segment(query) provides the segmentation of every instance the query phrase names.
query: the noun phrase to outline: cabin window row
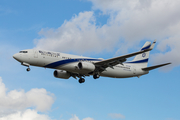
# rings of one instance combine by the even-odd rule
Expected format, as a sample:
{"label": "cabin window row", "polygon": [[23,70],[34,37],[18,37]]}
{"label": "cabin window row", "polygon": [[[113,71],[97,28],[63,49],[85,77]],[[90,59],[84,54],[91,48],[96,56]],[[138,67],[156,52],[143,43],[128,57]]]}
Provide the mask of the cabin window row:
{"label": "cabin window row", "polygon": [[60,53],[55,53],[42,51],[39,51],[40,54],[43,55],[54,57],[56,57],[60,56]]}

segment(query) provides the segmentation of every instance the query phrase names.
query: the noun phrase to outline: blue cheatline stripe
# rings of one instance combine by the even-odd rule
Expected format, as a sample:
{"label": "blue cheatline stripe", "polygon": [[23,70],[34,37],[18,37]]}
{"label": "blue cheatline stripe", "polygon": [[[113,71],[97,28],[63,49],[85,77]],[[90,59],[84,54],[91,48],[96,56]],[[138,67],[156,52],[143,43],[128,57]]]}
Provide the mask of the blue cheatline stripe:
{"label": "blue cheatline stripe", "polygon": [[141,49],[141,51],[147,49],[149,49],[151,45],[150,45],[148,46],[147,46]]}
{"label": "blue cheatline stripe", "polygon": [[148,58],[146,59],[137,61],[127,62],[125,63],[144,63],[148,62]]}
{"label": "blue cheatline stripe", "polygon": [[71,59],[63,60],[55,62],[54,62],[43,67],[48,68],[56,68],[56,67],[64,65],[70,63],[81,61],[102,61],[98,59],[86,59],[80,58],[82,59]]}

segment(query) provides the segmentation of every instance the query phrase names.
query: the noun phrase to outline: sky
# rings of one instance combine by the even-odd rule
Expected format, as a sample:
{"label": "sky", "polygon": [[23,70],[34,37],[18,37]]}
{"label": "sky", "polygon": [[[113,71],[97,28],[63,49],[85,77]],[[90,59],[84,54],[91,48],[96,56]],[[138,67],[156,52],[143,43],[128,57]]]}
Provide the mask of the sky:
{"label": "sky", "polygon": [[[180,53],[179,55],[180,47],[180,1],[178,0],[91,0],[30,0],[20,0],[16,1],[12,0],[1,0],[0,3],[0,120],[93,120],[180,120],[180,79]],[[20,63],[13,59],[12,55],[24,49],[41,49],[61,52],[97,58],[102,58],[106,59],[134,52],[139,51],[143,44],[147,41],[153,42],[156,38],[157,40],[154,50],[150,52],[149,66],[169,62],[173,63],[171,65],[152,71],[147,75],[142,76],[139,78],[135,78],[118,79],[101,77],[95,81],[92,77],[86,77],[86,83],[80,84],[73,78],[66,80],[54,78],[53,74],[54,70],[35,67],[31,66],[31,71],[27,72],[25,66],[21,66]]]}

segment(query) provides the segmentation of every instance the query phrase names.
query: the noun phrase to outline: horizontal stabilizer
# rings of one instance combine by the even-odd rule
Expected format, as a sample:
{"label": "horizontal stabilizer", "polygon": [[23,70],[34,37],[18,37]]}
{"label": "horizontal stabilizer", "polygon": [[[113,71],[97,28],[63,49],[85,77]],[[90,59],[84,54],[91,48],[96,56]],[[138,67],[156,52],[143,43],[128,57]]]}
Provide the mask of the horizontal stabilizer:
{"label": "horizontal stabilizer", "polygon": [[172,63],[164,63],[166,64],[162,64],[154,66],[143,68],[142,69],[142,70],[147,71],[149,71],[157,68],[171,64]]}

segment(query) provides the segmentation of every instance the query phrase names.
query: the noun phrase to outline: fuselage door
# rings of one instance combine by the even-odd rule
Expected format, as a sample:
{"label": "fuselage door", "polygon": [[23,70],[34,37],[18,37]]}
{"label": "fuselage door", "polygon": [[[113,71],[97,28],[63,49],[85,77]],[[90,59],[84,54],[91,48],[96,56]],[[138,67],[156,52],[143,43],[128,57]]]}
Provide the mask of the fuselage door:
{"label": "fuselage door", "polygon": [[136,74],[136,68],[133,68],[133,73]]}
{"label": "fuselage door", "polygon": [[38,51],[36,50],[34,50],[34,58],[38,58]]}

